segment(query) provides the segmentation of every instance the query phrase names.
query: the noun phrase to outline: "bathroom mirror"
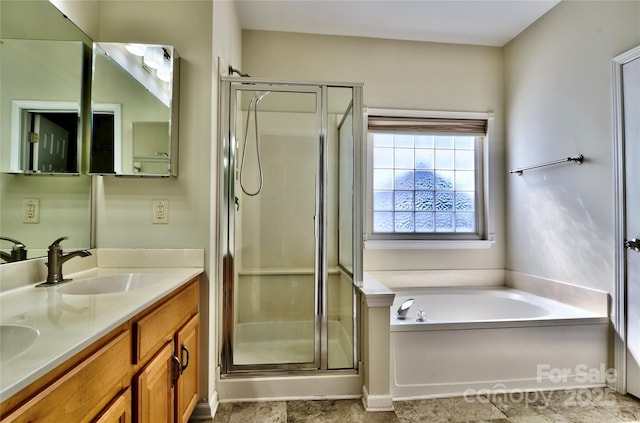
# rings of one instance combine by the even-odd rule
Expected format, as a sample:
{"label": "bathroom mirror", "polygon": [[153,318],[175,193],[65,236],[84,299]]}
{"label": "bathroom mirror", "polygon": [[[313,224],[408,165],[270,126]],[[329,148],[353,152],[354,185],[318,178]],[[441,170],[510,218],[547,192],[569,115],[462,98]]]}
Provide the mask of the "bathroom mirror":
{"label": "bathroom mirror", "polygon": [[178,124],[179,76],[178,56],[173,46],[151,45],[94,42],[93,53],[91,151],[90,173],[107,175],[134,176],[155,176],[160,177],[177,176],[178,152]]}
{"label": "bathroom mirror", "polygon": [[[87,138],[88,126],[83,123],[84,88],[83,81],[87,79],[92,41],[47,0],[22,1],[2,0],[0,4],[0,124],[0,252],[0,263],[45,256],[47,247],[57,236],[66,235],[70,238],[66,249],[85,249],[91,247],[91,177],[82,174],[82,140]],[[26,253],[15,254],[16,244],[13,240],[22,244]]]}

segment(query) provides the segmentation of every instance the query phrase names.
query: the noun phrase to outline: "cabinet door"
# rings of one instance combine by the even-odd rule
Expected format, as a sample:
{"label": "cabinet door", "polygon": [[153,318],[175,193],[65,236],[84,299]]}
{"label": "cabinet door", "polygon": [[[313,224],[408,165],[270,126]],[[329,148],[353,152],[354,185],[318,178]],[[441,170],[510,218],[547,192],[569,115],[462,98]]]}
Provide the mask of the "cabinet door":
{"label": "cabinet door", "polygon": [[160,351],[144,368],[138,375],[135,380],[136,391],[135,396],[135,414],[137,423],[173,423],[174,404],[173,399],[174,394],[172,373],[174,368],[173,359],[173,354],[174,346],[172,342],[165,345]]}
{"label": "cabinet door", "polygon": [[180,358],[182,372],[177,382],[176,397],[176,421],[179,423],[187,423],[198,401],[199,395],[199,350],[200,346],[199,337],[200,327],[199,312],[176,333],[176,355]]}
{"label": "cabinet door", "polygon": [[131,423],[131,390],[128,389],[115,399],[104,411],[97,419],[94,423]]}

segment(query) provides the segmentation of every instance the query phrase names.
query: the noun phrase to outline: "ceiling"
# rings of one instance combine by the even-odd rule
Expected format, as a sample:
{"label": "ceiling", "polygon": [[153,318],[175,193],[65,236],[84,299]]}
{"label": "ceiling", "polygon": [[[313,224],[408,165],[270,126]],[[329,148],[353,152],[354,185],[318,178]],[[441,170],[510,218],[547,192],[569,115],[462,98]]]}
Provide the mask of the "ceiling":
{"label": "ceiling", "polygon": [[393,39],[496,46],[503,46],[558,3],[560,0],[235,0],[241,28],[245,29],[354,36]]}

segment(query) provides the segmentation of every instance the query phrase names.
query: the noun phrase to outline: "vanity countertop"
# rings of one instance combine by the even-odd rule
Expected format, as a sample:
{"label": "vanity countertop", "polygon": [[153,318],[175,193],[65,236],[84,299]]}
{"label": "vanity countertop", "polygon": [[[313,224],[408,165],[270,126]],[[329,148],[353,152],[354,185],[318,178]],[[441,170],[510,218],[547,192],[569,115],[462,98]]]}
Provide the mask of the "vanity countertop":
{"label": "vanity countertop", "polygon": [[27,349],[12,357],[0,356],[0,400],[4,401],[133,317],[203,272],[205,270],[199,267],[177,268],[148,268],[95,268],[64,276],[79,280],[89,278],[131,273],[151,273],[158,277],[152,284],[126,292],[96,295],[67,295],[57,291],[66,284],[50,287],[37,287],[33,284],[0,293],[0,325],[25,326],[38,330],[39,336]]}

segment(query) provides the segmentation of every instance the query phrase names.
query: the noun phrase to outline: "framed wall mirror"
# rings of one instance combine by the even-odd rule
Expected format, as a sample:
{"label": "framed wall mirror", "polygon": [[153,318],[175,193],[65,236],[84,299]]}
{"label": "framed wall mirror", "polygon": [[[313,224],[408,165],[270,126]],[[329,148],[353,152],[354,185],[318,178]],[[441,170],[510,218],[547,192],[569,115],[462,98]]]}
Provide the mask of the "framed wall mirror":
{"label": "framed wall mirror", "polygon": [[83,117],[88,101],[85,92],[92,41],[47,0],[1,0],[0,6],[0,144],[0,263],[46,256],[47,246],[59,236],[69,236],[65,249],[85,249],[91,247],[91,176],[83,175],[82,140],[87,139],[88,128]]}
{"label": "framed wall mirror", "polygon": [[154,176],[159,177],[178,176],[178,123],[179,85],[179,58],[173,46],[94,42],[91,106],[92,111],[90,173],[106,175],[133,176]]}

